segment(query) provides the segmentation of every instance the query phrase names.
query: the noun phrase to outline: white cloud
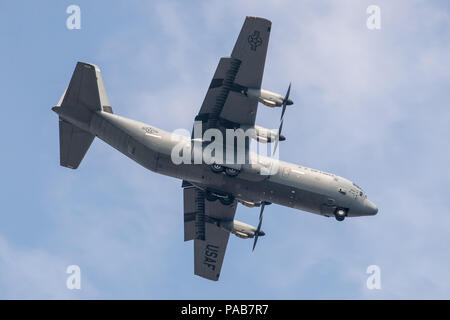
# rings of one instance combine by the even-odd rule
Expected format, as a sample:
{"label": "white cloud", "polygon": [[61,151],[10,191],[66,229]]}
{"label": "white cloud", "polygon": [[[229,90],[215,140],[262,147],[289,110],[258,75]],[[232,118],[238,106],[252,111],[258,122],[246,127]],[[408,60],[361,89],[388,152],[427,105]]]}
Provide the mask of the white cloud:
{"label": "white cloud", "polygon": [[0,235],[0,297],[3,299],[76,299],[82,296],[87,297],[92,297],[96,295],[97,291],[87,279],[82,276],[81,291],[67,289],[66,284],[67,277],[66,268],[71,264],[69,260],[65,260],[46,251],[41,249],[15,247]]}

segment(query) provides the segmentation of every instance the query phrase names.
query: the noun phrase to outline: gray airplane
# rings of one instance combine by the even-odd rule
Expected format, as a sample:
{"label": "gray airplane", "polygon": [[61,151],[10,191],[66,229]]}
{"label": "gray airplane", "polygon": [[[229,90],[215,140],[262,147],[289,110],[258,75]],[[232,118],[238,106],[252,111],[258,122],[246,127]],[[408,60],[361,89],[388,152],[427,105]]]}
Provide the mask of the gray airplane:
{"label": "gray airplane", "polygon": [[[194,271],[196,275],[218,281],[230,232],[241,238],[254,238],[253,250],[259,236],[265,235],[261,228],[264,206],[273,203],[329,217],[342,221],[346,217],[368,216],[375,215],[378,209],[367,197],[362,189],[347,179],[328,173],[298,165],[284,162],[271,157],[259,157],[256,162],[247,161],[253,153],[249,150],[250,140],[274,144],[276,150],[279,141],[285,140],[281,133],[286,106],[294,103],[289,99],[290,85],[285,96],[261,89],[263,73],[271,26],[271,22],[263,18],[247,17],[230,57],[221,58],[195,122],[202,125],[201,134],[210,129],[216,129],[220,131],[253,128],[252,135],[245,143],[246,162],[242,163],[177,163],[173,162],[173,151],[178,145],[191,146],[197,142],[204,148],[205,141],[193,134],[189,137],[175,135],[155,127],[114,114],[106,92],[99,68],[92,64],[78,62],[68,87],[53,110],[59,117],[60,151],[60,165],[75,170],[78,166],[96,136],[144,167],[155,172],[182,180],[184,196],[184,241],[194,240]],[[281,123],[278,131],[270,130],[254,125],[259,101],[269,107],[281,107]],[[234,219],[238,203],[251,207],[260,207],[259,226],[254,227]],[[269,173],[264,170],[275,165],[278,169]]]}

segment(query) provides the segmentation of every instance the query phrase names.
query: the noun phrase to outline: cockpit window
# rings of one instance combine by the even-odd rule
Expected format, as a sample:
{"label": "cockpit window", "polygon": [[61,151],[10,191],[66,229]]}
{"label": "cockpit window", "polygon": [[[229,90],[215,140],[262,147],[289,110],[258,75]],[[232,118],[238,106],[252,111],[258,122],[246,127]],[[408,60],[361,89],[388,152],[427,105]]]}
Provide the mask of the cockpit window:
{"label": "cockpit window", "polygon": [[356,184],[353,182],[353,184],[357,189],[358,187],[359,191],[364,192],[361,187],[360,187]]}

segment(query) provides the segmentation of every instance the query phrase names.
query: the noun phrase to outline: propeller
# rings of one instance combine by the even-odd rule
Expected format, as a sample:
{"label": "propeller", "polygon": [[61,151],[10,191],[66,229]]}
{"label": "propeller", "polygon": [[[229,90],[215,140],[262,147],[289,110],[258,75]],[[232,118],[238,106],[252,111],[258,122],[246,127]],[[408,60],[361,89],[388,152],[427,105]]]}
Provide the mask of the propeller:
{"label": "propeller", "polygon": [[277,149],[278,145],[281,135],[283,125],[285,110],[286,112],[286,107],[289,102],[291,102],[291,100],[289,100],[290,91],[291,87],[291,83],[290,83],[286,94],[283,100],[282,106],[282,110],[280,120],[280,124],[278,132],[278,139],[276,139],[275,144],[273,151],[273,155],[274,154]]}
{"label": "propeller", "polygon": [[266,204],[267,203],[263,201],[261,205],[261,209],[259,217],[259,223],[255,232],[254,242],[252,251],[254,251],[258,238],[261,232],[261,228],[263,219],[263,216],[264,208]]}

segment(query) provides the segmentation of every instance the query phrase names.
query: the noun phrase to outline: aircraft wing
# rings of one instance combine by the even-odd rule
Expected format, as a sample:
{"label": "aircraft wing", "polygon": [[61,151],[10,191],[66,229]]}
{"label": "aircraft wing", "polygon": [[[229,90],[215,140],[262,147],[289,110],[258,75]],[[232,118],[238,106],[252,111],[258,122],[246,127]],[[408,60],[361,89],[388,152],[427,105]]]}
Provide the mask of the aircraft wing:
{"label": "aircraft wing", "polygon": [[260,89],[262,81],[271,25],[270,21],[262,18],[252,17],[247,17],[242,28],[231,55],[231,57],[221,58],[201,108],[196,118],[196,121],[202,121],[204,130],[211,128],[238,128],[242,126],[254,126],[257,111],[258,99],[247,97],[245,93],[248,88]]}
{"label": "aircraft wing", "polygon": [[233,221],[237,206],[236,200],[230,205],[223,205],[220,200],[210,201],[206,199],[205,192],[192,186],[188,186],[184,188],[184,221],[185,241],[194,240],[194,274],[216,282],[219,278],[224,257],[229,237],[229,232],[220,227],[220,222],[225,221]]}

